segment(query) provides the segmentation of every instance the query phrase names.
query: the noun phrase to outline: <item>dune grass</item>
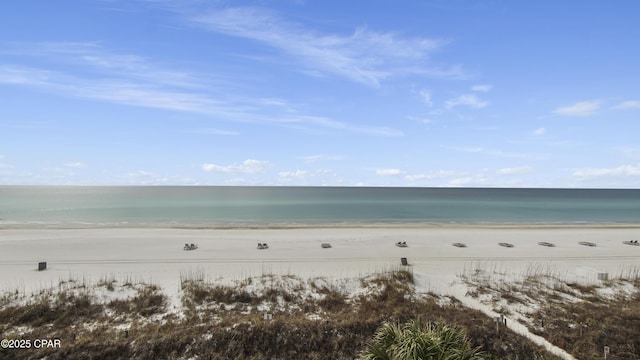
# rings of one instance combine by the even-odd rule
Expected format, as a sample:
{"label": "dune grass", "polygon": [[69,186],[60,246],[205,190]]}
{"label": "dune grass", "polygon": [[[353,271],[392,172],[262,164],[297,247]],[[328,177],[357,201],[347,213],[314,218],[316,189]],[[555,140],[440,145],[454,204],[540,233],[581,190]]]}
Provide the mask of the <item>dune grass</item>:
{"label": "dune grass", "polygon": [[516,280],[505,281],[499,272],[495,268],[477,264],[467,268],[461,278],[467,283],[469,290],[466,294],[492,307],[496,312],[507,315],[527,326],[531,333],[541,336],[579,359],[602,359],[605,344],[610,350],[610,358],[627,360],[640,359],[640,338],[638,331],[640,327],[640,274],[637,268],[622,269],[609,281],[588,280],[580,281],[568,280],[566,275],[553,269],[541,267],[533,267],[518,276]]}
{"label": "dune grass", "polygon": [[[472,346],[485,353],[487,359],[557,359],[544,350],[508,329],[497,330],[494,322],[482,313],[465,307],[453,299],[444,300],[434,295],[416,292],[413,275],[410,271],[393,269],[347,283],[324,279],[301,279],[294,276],[265,275],[259,278],[243,279],[233,284],[223,284],[200,274],[184,275],[181,280],[181,308],[176,312],[168,308],[169,300],[156,285],[105,278],[99,284],[74,287],[68,284],[63,288],[43,294],[17,304],[15,300],[7,300],[0,308],[0,331],[5,338],[55,338],[61,340],[62,348],[56,349],[0,350],[0,358],[28,359],[45,357],[51,359],[118,358],[155,358],[262,359],[267,358],[290,359],[355,359],[383,323],[403,323],[413,320],[451,324],[464,330]],[[99,298],[95,293],[99,290],[111,294],[127,293],[122,297]],[[273,316],[265,321],[265,312]]]}

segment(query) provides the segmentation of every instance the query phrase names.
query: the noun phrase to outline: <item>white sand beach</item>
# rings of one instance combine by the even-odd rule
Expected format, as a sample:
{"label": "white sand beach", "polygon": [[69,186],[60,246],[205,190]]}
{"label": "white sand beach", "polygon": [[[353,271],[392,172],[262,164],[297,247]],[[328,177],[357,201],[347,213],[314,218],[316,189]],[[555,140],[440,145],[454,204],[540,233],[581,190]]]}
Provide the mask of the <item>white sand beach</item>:
{"label": "white sand beach", "polygon": [[[622,242],[640,238],[640,227],[569,227],[529,226],[525,227],[435,226],[400,226],[380,227],[257,229],[165,229],[142,228],[102,229],[6,229],[0,231],[0,289],[10,291],[18,289],[26,292],[52,286],[70,278],[98,282],[101,278],[130,279],[155,283],[171,294],[179,290],[181,276],[197,273],[211,280],[230,281],[266,274],[291,274],[302,277],[348,278],[400,267],[400,257],[406,257],[421,289],[446,294],[452,282],[466,269],[482,266],[515,276],[529,271],[548,271],[571,280],[577,277],[577,269],[588,267],[615,277],[640,266],[640,246],[627,245]],[[198,244],[198,249],[190,251],[182,250],[185,243]],[[38,262],[47,261],[47,271],[37,271]],[[257,250],[257,243],[268,243],[269,249]],[[542,241],[553,243],[556,247],[547,247],[537,244]],[[394,246],[399,240],[408,243],[406,248]],[[467,244],[462,249],[451,245],[456,242]],[[594,247],[579,245],[584,241],[595,243]],[[501,242],[513,244],[511,248],[499,246]],[[330,243],[332,248],[321,248],[321,243]]]}
{"label": "white sand beach", "polygon": [[[469,288],[462,279],[484,274],[494,277],[492,282],[515,283],[533,275],[547,275],[565,282],[599,283],[598,275],[605,274],[611,279],[637,277],[640,272],[640,247],[623,243],[640,238],[640,226],[470,226],[426,224],[419,226],[382,226],[257,229],[179,229],[157,228],[63,229],[0,229],[0,292],[27,294],[56,288],[65,283],[96,284],[103,280],[158,285],[169,298],[171,310],[180,311],[181,279],[202,279],[223,285],[234,285],[246,279],[266,275],[294,275],[299,279],[322,278],[328,282],[358,283],[358,279],[374,274],[404,268],[414,273],[416,292],[452,296],[468,306],[482,311],[489,317],[498,316],[493,307],[467,295]],[[571,355],[551,344],[516,321],[510,321],[510,328],[564,359],[574,359]],[[47,262],[47,270],[37,271],[38,262]],[[197,244],[196,250],[184,250],[185,244]],[[268,249],[258,249],[258,243],[268,244]],[[401,259],[407,258],[409,265],[402,267]],[[463,243],[467,247],[455,247],[453,243]],[[395,246],[399,242],[406,242],[407,247]],[[540,242],[550,243],[554,246],[541,246]],[[331,248],[322,248],[323,243],[331,244]],[[509,248],[499,243],[514,245]]]}

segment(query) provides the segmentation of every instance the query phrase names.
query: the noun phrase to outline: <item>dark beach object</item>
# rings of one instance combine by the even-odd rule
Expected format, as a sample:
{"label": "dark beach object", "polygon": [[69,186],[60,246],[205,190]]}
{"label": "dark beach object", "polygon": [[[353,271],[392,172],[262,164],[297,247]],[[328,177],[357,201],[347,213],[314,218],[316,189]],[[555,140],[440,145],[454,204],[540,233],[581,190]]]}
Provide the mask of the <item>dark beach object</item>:
{"label": "dark beach object", "polygon": [[549,247],[555,247],[555,244],[548,242],[538,242],[539,245]]}
{"label": "dark beach object", "polygon": [[451,244],[456,247],[465,248],[467,245],[463,243],[456,242],[456,243]]}
{"label": "dark beach object", "polygon": [[321,246],[323,248],[330,248],[333,246],[329,243],[322,243]]}
{"label": "dark beach object", "polygon": [[258,245],[257,249],[268,249],[269,247],[267,243],[258,243]]}
{"label": "dark beach object", "polygon": [[501,246],[510,248],[515,246],[514,245],[510,243],[509,243],[502,242],[498,244]]}
{"label": "dark beach object", "polygon": [[596,243],[583,241],[578,243],[581,245],[590,247],[594,247],[597,245],[595,244]]}
{"label": "dark beach object", "polygon": [[406,257],[402,257],[401,260],[401,264],[404,266],[408,266],[408,264],[409,266],[408,261]]}
{"label": "dark beach object", "polygon": [[640,243],[639,245],[638,240],[631,240],[627,241],[623,241],[624,244],[636,246],[640,246]]}
{"label": "dark beach object", "polygon": [[396,246],[401,247],[408,247],[407,243],[405,242],[398,242],[397,241]]}
{"label": "dark beach object", "polygon": [[198,246],[197,245],[192,243],[190,244],[185,243],[183,250],[194,250],[198,248]]}
{"label": "dark beach object", "polygon": [[41,271],[46,270],[47,267],[47,263],[45,262],[39,262],[38,265],[38,271]]}

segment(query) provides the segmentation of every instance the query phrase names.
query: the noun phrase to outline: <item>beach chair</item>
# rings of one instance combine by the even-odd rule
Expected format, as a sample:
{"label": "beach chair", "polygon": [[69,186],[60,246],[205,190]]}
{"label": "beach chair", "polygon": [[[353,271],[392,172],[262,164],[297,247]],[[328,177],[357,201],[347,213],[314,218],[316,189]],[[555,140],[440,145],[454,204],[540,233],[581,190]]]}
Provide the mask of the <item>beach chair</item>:
{"label": "beach chair", "polygon": [[402,266],[406,266],[410,265],[408,263],[408,261],[406,257],[403,257],[399,260],[401,260],[401,264]]}
{"label": "beach chair", "polygon": [[591,247],[595,247],[596,245],[595,243],[591,242],[582,241],[578,243],[581,245]]}

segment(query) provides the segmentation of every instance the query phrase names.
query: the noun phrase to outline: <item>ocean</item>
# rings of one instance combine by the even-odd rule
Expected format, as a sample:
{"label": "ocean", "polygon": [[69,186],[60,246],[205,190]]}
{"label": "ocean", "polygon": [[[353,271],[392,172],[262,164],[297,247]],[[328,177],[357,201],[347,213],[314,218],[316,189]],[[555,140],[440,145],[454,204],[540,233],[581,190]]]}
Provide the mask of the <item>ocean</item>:
{"label": "ocean", "polygon": [[640,189],[555,189],[451,188],[327,187],[229,187],[207,186],[200,187],[164,186],[120,187],[48,186],[0,186],[0,228],[26,228],[155,227],[199,228],[204,227],[260,227],[371,224],[449,223],[460,224],[640,224]]}

